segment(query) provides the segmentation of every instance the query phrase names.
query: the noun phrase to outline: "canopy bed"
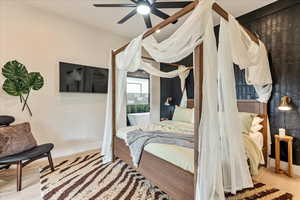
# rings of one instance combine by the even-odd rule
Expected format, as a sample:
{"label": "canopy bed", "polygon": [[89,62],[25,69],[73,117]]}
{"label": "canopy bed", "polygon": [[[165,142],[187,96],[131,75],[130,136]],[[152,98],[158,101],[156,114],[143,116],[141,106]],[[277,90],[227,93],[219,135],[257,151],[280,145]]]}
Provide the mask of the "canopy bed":
{"label": "canopy bed", "polygon": [[[163,190],[175,199],[194,199],[194,150],[173,145],[157,144],[150,144],[146,146],[139,163],[137,170]],[[138,126],[122,128],[118,130],[114,140],[115,144],[114,155],[124,161],[131,166],[134,167],[129,148],[125,142],[126,138],[125,134],[131,130],[141,128],[144,130],[156,130],[158,129],[167,131],[186,132],[193,131],[193,124],[191,123],[176,122],[171,120],[172,121],[165,121],[158,123],[153,123],[146,126]],[[267,127],[267,113],[266,104],[253,100],[239,100],[238,103],[239,112],[255,113],[264,119],[262,123],[263,128],[261,131],[264,143],[262,151],[264,155],[264,161],[267,162],[268,134]],[[193,109],[193,99],[188,99],[188,107]],[[248,148],[256,148],[251,146]],[[246,134],[244,137],[248,137]]]}
{"label": "canopy bed", "polygon": [[[104,162],[111,162],[117,156],[138,170],[147,178],[157,185],[175,199],[224,199],[224,192],[235,193],[239,190],[253,186],[248,167],[244,145],[241,132],[242,128],[239,123],[238,112],[250,112],[260,115],[263,119],[263,145],[262,150],[266,163],[268,155],[268,125],[266,104],[270,96],[272,88],[272,81],[265,46],[258,38],[246,29],[241,27],[235,19],[212,0],[203,0],[193,2],[166,20],[133,40],[122,48],[112,51],[112,66],[107,107],[105,130],[102,151]],[[120,122],[125,96],[124,82],[127,72],[142,69],[153,75],[171,78],[186,73],[186,69],[179,69],[170,74],[163,73],[142,61],[142,46],[156,62],[174,63],[194,52],[194,79],[195,83],[194,100],[187,101],[187,106],[194,109],[193,136],[194,140],[193,147],[194,160],[192,172],[181,167],[148,151],[143,151],[138,167],[133,164],[129,148],[118,131],[121,127]],[[238,64],[241,69],[245,69],[247,83],[254,86],[259,98],[255,100],[236,101],[233,63]],[[159,44],[151,34],[171,23],[194,9],[191,15],[181,27],[169,38]],[[221,17],[219,46],[217,50],[213,29],[212,10],[218,13]]]}

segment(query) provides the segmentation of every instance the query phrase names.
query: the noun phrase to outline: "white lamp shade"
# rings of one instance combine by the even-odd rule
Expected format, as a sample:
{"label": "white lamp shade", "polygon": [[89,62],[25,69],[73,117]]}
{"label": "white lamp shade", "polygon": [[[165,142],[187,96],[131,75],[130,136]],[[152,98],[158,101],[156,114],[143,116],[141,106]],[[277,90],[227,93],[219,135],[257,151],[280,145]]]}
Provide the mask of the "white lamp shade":
{"label": "white lamp shade", "polygon": [[278,107],[279,110],[284,111],[290,111],[292,108],[290,104],[291,102],[291,98],[287,96],[283,96],[281,99],[280,105]]}

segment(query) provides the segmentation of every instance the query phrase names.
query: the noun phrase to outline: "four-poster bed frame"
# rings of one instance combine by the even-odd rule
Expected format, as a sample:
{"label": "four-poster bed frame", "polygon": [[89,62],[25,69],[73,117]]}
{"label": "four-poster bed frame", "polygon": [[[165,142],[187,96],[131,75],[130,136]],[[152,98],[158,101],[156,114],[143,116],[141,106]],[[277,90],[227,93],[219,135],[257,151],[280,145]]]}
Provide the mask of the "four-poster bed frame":
{"label": "four-poster bed frame", "polygon": [[[203,44],[201,44],[195,48],[194,55],[194,79],[195,83],[194,100],[188,100],[188,107],[194,107],[195,109],[194,119],[195,123],[194,128],[194,174],[184,170],[164,160],[144,151],[138,168],[137,169],[138,171],[168,194],[175,199],[194,199],[198,164],[198,157],[199,153],[198,144],[199,139],[198,128],[200,122],[202,110],[202,105],[203,67]],[[116,137],[116,59],[116,55],[125,50],[128,44],[112,52],[112,130],[112,139],[113,158],[118,157],[133,167],[131,160],[129,149],[123,140]],[[267,163],[268,142],[267,129],[267,109],[266,104],[260,103],[254,100],[243,100],[238,102],[239,111],[256,113],[265,119],[263,123],[264,127],[263,131],[264,143],[263,153]],[[161,29],[193,10],[200,1],[196,0],[167,19],[149,30],[144,34],[143,39],[154,33],[156,30]],[[215,2],[212,7],[215,12],[228,21],[228,13]],[[259,44],[258,38],[248,30],[244,28],[252,40],[258,44]],[[151,58],[142,57],[145,59],[151,60]]]}

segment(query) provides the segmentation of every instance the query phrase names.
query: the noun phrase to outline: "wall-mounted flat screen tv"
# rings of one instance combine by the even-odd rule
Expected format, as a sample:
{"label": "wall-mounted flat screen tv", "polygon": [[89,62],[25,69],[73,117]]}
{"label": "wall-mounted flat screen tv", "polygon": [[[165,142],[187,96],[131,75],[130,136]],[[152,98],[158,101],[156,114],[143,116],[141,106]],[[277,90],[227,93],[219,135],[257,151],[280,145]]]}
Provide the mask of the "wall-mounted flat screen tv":
{"label": "wall-mounted flat screen tv", "polygon": [[59,63],[60,79],[60,92],[68,92],[91,93],[107,93],[108,87],[108,69],[102,68],[93,67],[81,65],[62,62]]}

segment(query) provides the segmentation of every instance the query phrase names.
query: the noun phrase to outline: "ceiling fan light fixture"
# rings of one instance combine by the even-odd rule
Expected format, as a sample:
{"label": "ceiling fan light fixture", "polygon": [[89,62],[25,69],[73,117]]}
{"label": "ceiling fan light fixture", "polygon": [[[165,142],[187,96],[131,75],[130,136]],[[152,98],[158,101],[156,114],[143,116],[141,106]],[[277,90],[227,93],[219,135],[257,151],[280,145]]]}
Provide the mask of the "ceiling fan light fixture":
{"label": "ceiling fan light fixture", "polygon": [[144,3],[139,3],[137,7],[137,12],[142,15],[146,15],[150,13],[151,11],[151,9],[149,5],[143,2]]}
{"label": "ceiling fan light fixture", "polygon": [[[160,0],[126,0],[132,2],[130,3],[121,3],[115,4],[117,3],[111,4],[112,3],[100,4],[93,4],[95,8],[96,7],[104,8],[108,7],[115,8],[133,8],[129,13],[116,23],[121,24],[123,24],[131,18],[137,14],[142,15],[142,19],[143,19],[147,28],[147,29],[152,28],[152,24],[151,17],[152,14],[164,20],[169,19],[170,15],[159,9],[166,9],[173,8],[171,9],[183,8],[195,1],[191,1],[193,0],[188,1],[170,0],[166,1]],[[171,24],[176,24],[178,20],[174,20]]]}
{"label": "ceiling fan light fixture", "polygon": [[157,34],[161,32],[161,31],[162,30],[158,29],[155,31]]}

